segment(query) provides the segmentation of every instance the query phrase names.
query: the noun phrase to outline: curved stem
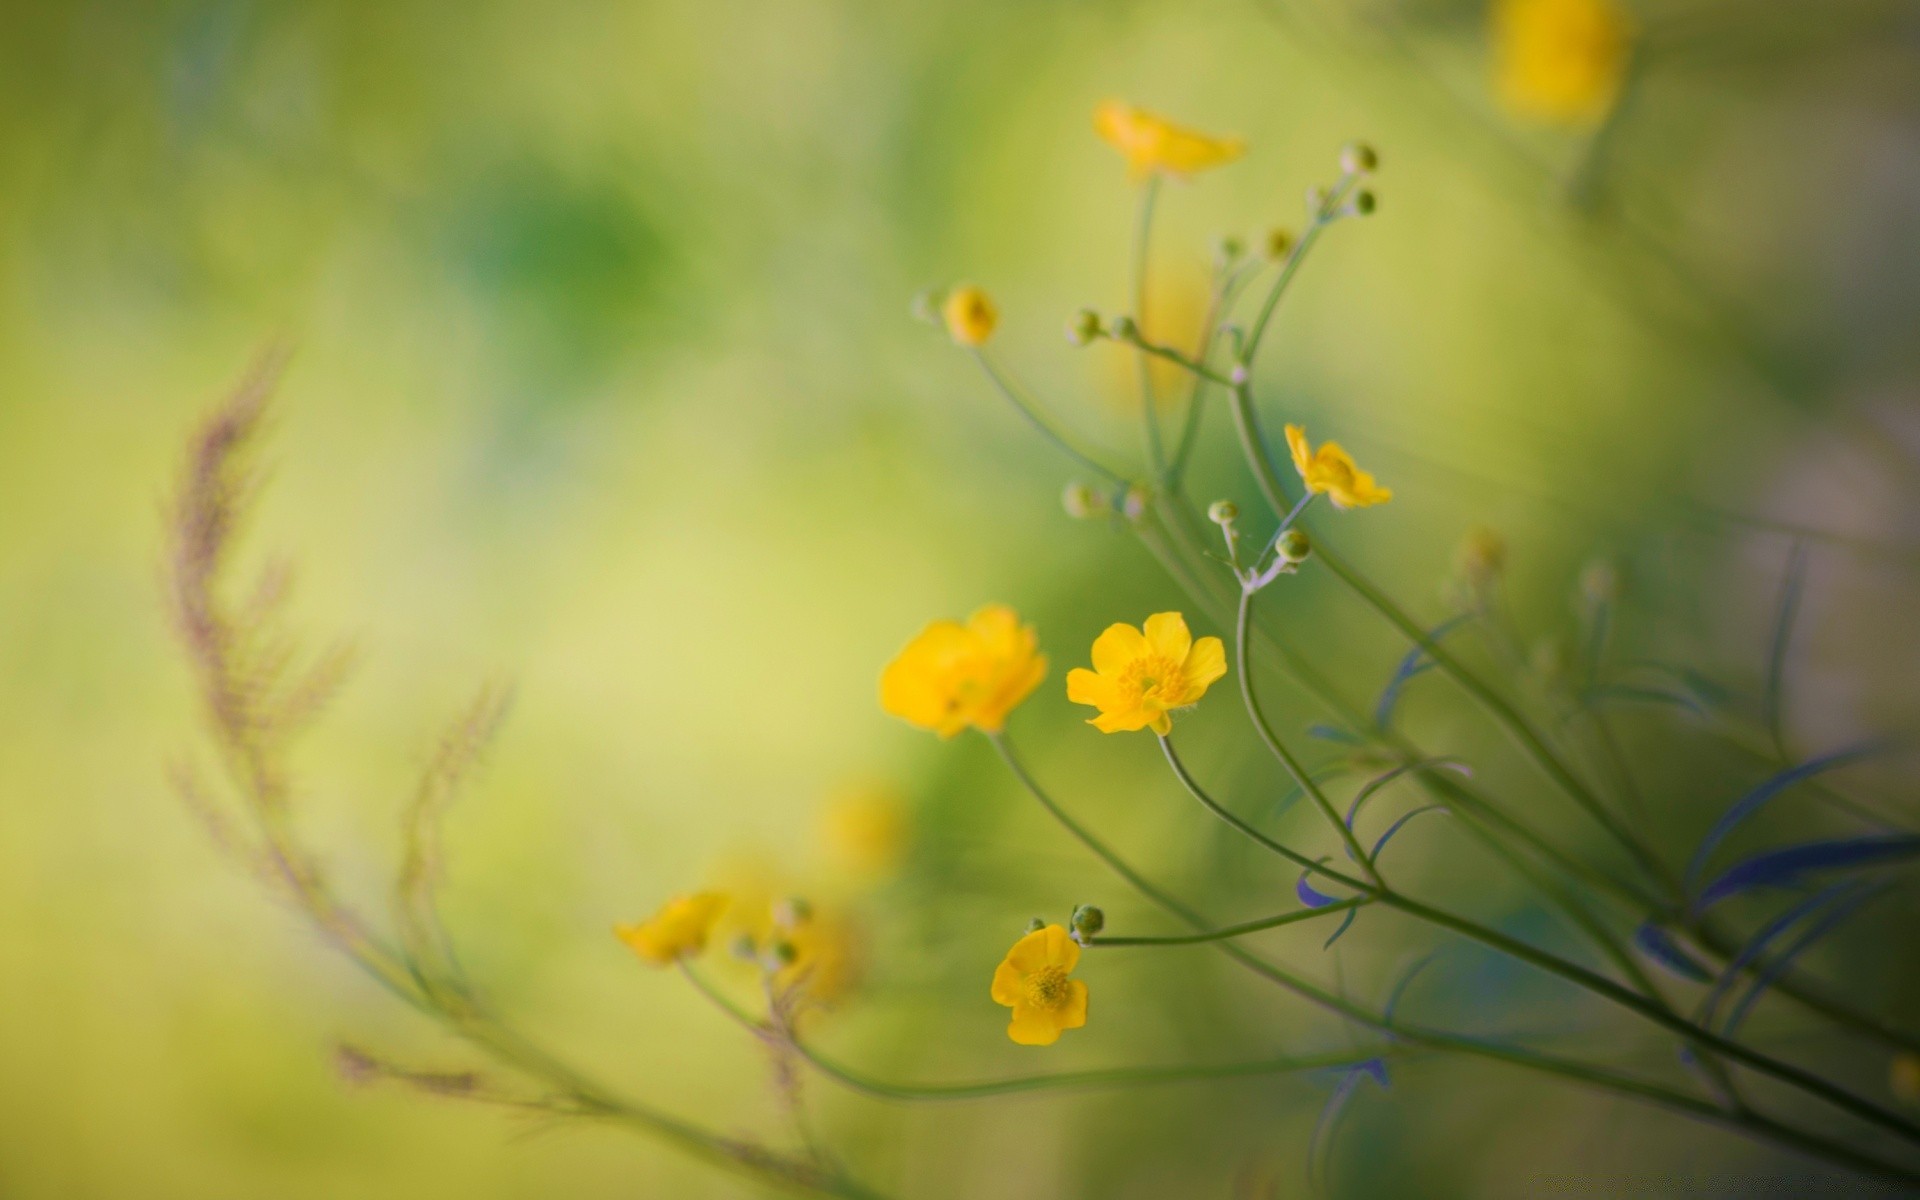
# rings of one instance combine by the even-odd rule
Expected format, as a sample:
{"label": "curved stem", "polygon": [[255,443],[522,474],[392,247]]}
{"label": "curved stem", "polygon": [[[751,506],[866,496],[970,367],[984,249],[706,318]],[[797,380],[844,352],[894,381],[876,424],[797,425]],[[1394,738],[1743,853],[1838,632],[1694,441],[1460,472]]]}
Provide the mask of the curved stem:
{"label": "curved stem", "polygon": [[1225,927],[1201,933],[1170,936],[1114,937],[1098,935],[1081,943],[1086,948],[1191,945],[1223,940],[1297,923],[1317,917],[1365,906],[1372,901],[1365,897],[1353,897],[1316,908],[1298,910],[1277,916]]}
{"label": "curved stem", "polygon": [[983,349],[975,348],[972,352],[976,360],[995,387],[1043,437],[1072,459],[1117,485],[1126,486],[1131,482],[1125,475],[1107,466],[1092,455],[1076,446],[1068,436],[1056,428],[1023,393],[996,365]]}
{"label": "curved stem", "polygon": [[[1293,994],[1331,1012],[1414,1045],[1500,1061],[1641,1100],[1735,1130],[1747,1136],[1791,1148],[1862,1173],[1914,1185],[1920,1183],[1920,1172],[1882,1161],[1816,1135],[1804,1133],[1742,1109],[1727,1109],[1656,1083],[1536,1051],[1418,1027],[1390,1019],[1305,980],[1229,941],[1216,941],[1212,947]],[[1196,911],[1150,882],[1096,836],[1070,817],[1031,777],[1017,759],[1003,734],[988,734],[1001,757],[1028,792],[1080,842],[1151,901],[1198,929],[1208,924]]]}
{"label": "curved stem", "polygon": [[1310,797],[1323,816],[1339,833],[1350,856],[1376,885],[1382,884],[1382,879],[1370,856],[1319,786],[1274,733],[1260,706],[1254,687],[1249,654],[1249,633],[1254,595],[1252,588],[1243,588],[1238,608],[1235,630],[1236,673],[1244,705],[1263,742],[1298,786]]}

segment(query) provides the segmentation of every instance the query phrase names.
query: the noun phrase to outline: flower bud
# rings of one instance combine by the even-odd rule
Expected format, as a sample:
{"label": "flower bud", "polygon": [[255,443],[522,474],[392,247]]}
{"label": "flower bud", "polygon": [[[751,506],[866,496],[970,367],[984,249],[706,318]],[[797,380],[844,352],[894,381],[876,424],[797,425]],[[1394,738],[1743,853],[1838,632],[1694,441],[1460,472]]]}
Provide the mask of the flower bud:
{"label": "flower bud", "polygon": [[729,947],[729,951],[735,958],[749,962],[756,961],[758,957],[758,948],[752,936],[746,933],[742,933],[735,937]]}
{"label": "flower bud", "polygon": [[968,347],[977,347],[986,343],[993,333],[998,321],[997,309],[985,291],[973,285],[963,285],[952,290],[947,296],[942,307],[942,314],[948,333],[956,343]]}
{"label": "flower bud", "polygon": [[1229,375],[1229,383],[1236,388],[1245,386],[1249,382],[1250,374],[1247,367],[1243,364],[1235,364]]}
{"label": "flower bud", "polygon": [[1067,484],[1062,494],[1062,506],[1069,517],[1076,519],[1089,519],[1105,515],[1110,509],[1108,498],[1097,490],[1084,482],[1075,481]]}
{"label": "flower bud", "polygon": [[1284,227],[1274,227],[1267,232],[1264,246],[1266,257],[1271,260],[1284,259],[1294,248],[1296,240],[1292,232]]}
{"label": "flower bud", "polygon": [[782,939],[773,943],[771,947],[771,953],[774,960],[783,966],[790,966],[798,960],[799,956],[798,948],[790,941]]}
{"label": "flower bud", "polygon": [[1138,331],[1136,323],[1130,316],[1121,315],[1114,318],[1109,328],[1109,334],[1115,341],[1132,341],[1137,337]]}
{"label": "flower bud", "polygon": [[1223,499],[1212,503],[1207,510],[1207,515],[1212,522],[1223,527],[1231,525],[1239,516],[1237,507],[1232,501]]}
{"label": "flower bud", "polygon": [[1324,211],[1330,198],[1328,189],[1323,186],[1315,185],[1307,190],[1305,198],[1308,212],[1316,217]]}
{"label": "flower bud", "polygon": [[1360,175],[1373,173],[1378,168],[1378,157],[1373,148],[1367,144],[1355,141],[1349,143],[1342,148],[1340,155],[1340,165],[1343,172],[1350,175]]}
{"label": "flower bud", "polygon": [[1078,347],[1087,345],[1105,336],[1107,332],[1100,314],[1093,310],[1082,308],[1069,321],[1066,327],[1066,337],[1071,344]]}
{"label": "flower bud", "polygon": [[1139,485],[1130,485],[1121,498],[1121,513],[1130,521],[1137,521],[1145,514],[1149,500],[1149,495],[1145,488]]}
{"label": "flower bud", "polygon": [[1029,934],[1040,931],[1046,927],[1046,923],[1044,919],[1039,917],[1033,917],[1026,927],[1025,932]]}
{"label": "flower bud", "polygon": [[1241,257],[1245,250],[1244,243],[1236,236],[1228,234],[1217,238],[1214,249],[1216,262],[1224,266],[1229,265]]}
{"label": "flower bud", "polygon": [[1304,561],[1309,557],[1312,548],[1311,540],[1306,532],[1298,528],[1290,528],[1281,534],[1276,543],[1276,553],[1281,560],[1290,564],[1297,564]]}
{"label": "flower bud", "polygon": [[1347,205],[1348,212],[1363,217],[1371,215],[1377,208],[1377,199],[1373,192],[1364,189],[1354,193]]}
{"label": "flower bud", "polygon": [[1082,904],[1074,908],[1070,921],[1070,927],[1076,939],[1084,942],[1096,936],[1104,927],[1104,912],[1096,906]]}

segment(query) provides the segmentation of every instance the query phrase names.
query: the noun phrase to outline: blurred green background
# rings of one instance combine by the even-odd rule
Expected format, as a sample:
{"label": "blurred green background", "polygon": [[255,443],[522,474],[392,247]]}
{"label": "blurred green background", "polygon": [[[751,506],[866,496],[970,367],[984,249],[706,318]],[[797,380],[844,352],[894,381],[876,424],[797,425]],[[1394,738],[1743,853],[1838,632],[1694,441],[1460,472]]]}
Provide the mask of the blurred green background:
{"label": "blurred green background", "polygon": [[[1570,636],[1580,566],[1610,555],[1628,582],[1620,638],[1753,689],[1790,540],[1806,532],[1812,566],[1789,703],[1793,735],[1809,749],[1912,724],[1920,339],[1920,25],[1910,4],[1643,3],[1635,75],[1604,132],[1528,125],[1491,91],[1486,10],[1453,0],[1179,2],[131,3],[8,4],[0,49],[0,1195],[31,1197],[745,1196],[760,1191],[613,1129],[550,1128],[393,1088],[353,1089],[329,1065],[339,1041],[453,1068],[464,1052],[363,981],[213,848],[165,783],[167,763],[205,751],[159,598],[161,515],[191,426],[272,337],[296,346],[265,457],[273,479],[248,548],[298,560],[305,625],[359,638],[366,664],[302,759],[304,826],[351,894],[378,903],[396,855],[396,813],[441,727],[483,679],[514,679],[518,706],[484,774],[450,819],[447,914],[467,963],[519,1025],[606,1079],[727,1131],[784,1135],[758,1050],[672,976],[642,969],[606,931],[753,858],[854,904],[870,937],[868,983],[819,1036],[876,1075],[921,1081],[1137,1062],[1218,1061],[1338,1042],[1338,1030],[1193,950],[1089,961],[1095,1020],[1047,1052],[1009,1045],[986,981],[1028,916],[1101,901],[1115,927],[1162,928],[1034,811],[975,738],[942,745],[878,712],[877,670],[924,621],[1004,600],[1037,624],[1054,671],[1012,727],[1061,799],[1223,912],[1252,917],[1290,904],[1291,882],[1222,839],[1174,791],[1146,738],[1101,739],[1060,685],[1100,627],[1183,602],[1125,531],[1060,513],[1069,474],[947,345],[907,315],[917,288],[970,278],[1001,301],[1000,348],[1091,442],[1132,454],[1131,364],[1113,347],[1069,350],[1058,331],[1076,306],[1122,307],[1133,196],[1089,113],[1113,95],[1249,140],[1247,160],[1165,193],[1155,266],[1170,310],[1202,287],[1212,238],[1291,224],[1350,136],[1381,149],[1380,214],[1333,230],[1289,297],[1261,374],[1265,409],[1341,441],[1398,493],[1392,506],[1336,518],[1342,545],[1434,620],[1459,537],[1480,522],[1508,537],[1513,608],[1529,631]],[[832,1138],[865,1179],[908,1196],[1306,1195],[1305,1151],[1328,1081],[1284,1080],[905,1109],[811,1085]],[[1358,1097],[1331,1156],[1339,1195],[1522,1195],[1537,1172],[1632,1158],[1650,1170],[1786,1169],[1743,1142],[1522,1077],[1430,1063]],[[1683,846],[1760,768],[1656,713],[1622,717],[1668,845]],[[1428,1014],[1466,1027],[1564,1034],[1597,1015],[1532,977],[1467,954]],[[1303,575],[1281,617],[1365,704],[1405,648],[1322,580]],[[1585,831],[1437,678],[1423,681],[1404,719],[1573,840]],[[911,848],[891,883],[850,884],[818,832],[836,795],[891,788],[910,815]],[[1438,827],[1396,848],[1420,887],[1530,929],[1527,898]],[[1371,996],[1430,938],[1380,919],[1325,955],[1314,933],[1269,938],[1278,955]],[[1911,940],[1871,949],[1915,914],[1897,898],[1826,971],[1891,1005],[1913,999]],[[1233,703],[1191,717],[1190,758],[1236,797],[1276,788]],[[1209,422],[1197,487],[1254,506],[1221,422]],[[1857,1049],[1835,1067],[1877,1088],[1885,1067]],[[1307,702],[1277,698],[1288,729],[1321,718]],[[1645,1037],[1618,1060],[1671,1068]]]}

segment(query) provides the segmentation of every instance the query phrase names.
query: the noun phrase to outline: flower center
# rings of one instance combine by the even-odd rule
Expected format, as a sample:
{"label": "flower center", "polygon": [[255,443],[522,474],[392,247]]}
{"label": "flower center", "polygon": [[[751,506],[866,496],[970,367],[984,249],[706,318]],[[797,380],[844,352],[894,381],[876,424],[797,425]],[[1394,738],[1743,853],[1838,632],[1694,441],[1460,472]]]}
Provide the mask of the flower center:
{"label": "flower center", "polygon": [[1068,978],[1066,970],[1058,966],[1050,965],[1025,977],[1024,990],[1026,1000],[1035,1007],[1051,1011],[1060,1006],[1066,998]]}
{"label": "flower center", "polygon": [[1135,691],[1145,701],[1156,701],[1165,707],[1177,707],[1185,693],[1184,672],[1179,664],[1163,656],[1155,655],[1136,660],[1127,667],[1123,680],[1124,684]]}

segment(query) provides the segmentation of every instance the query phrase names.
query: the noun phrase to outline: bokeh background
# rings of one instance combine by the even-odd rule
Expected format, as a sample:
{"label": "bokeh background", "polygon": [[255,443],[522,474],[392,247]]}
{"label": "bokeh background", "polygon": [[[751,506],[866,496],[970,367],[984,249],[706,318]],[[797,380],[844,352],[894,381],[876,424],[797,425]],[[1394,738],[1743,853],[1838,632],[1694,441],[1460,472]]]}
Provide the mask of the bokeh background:
{"label": "bokeh background", "polygon": [[[397,852],[396,815],[439,730],[485,679],[517,683],[514,717],[449,826],[448,916],[467,964],[521,1026],[610,1081],[728,1131],[784,1136],[759,1050],[670,975],[639,966],[607,932],[675,893],[750,871],[834,898],[863,928],[867,982],[819,1030],[840,1057],[890,1079],[940,1080],[1072,1067],[1228,1059],[1338,1044],[1344,1033],[1195,949],[1089,958],[1095,1021],[1046,1052],[1009,1045],[986,980],[1028,918],[1094,900],[1136,932],[1163,928],[1035,811],[976,738],[943,744],[878,712],[877,669],[924,621],[1004,600],[1036,622],[1055,670],[1012,726],[1036,770],[1069,805],[1220,911],[1252,917],[1290,904],[1291,882],[1222,838],[1176,793],[1147,738],[1101,739],[1059,685],[1101,627],[1183,602],[1123,528],[1066,518],[1057,497],[1070,476],[939,335],[909,318],[914,291],[966,277],[1001,300],[1001,348],[1086,438],[1125,459],[1137,444],[1130,361],[1110,345],[1072,351],[1058,331],[1076,306],[1122,307],[1133,195],[1089,112],[1116,95],[1249,140],[1246,160],[1163,196],[1155,299],[1173,314],[1196,301],[1214,238],[1292,224],[1350,136],[1380,148],[1379,214],[1332,230],[1285,305],[1261,374],[1264,407],[1342,441],[1398,493],[1393,505],[1337,518],[1341,543],[1424,618],[1440,618],[1460,536],[1478,522],[1507,537],[1511,606],[1530,639],[1574,638],[1580,572],[1598,558],[1621,571],[1620,654],[1688,661],[1749,698],[1759,685],[1782,567],[1797,539],[1810,562],[1787,695],[1792,740],[1808,751],[1912,724],[1920,425],[1920,19],[1908,3],[1638,0],[1633,75],[1604,128],[1534,123],[1500,103],[1484,6],[1456,0],[1138,2],[161,3],[8,4],[0,41],[0,1195],[28,1197],[748,1196],[761,1190],[613,1129],[551,1128],[397,1088],[353,1088],[331,1065],[342,1041],[426,1065],[463,1066],[463,1051],[361,979],[213,847],[167,786],[167,763],[205,751],[159,595],[162,515],[188,430],[271,338],[295,346],[266,457],[273,478],[248,547],[298,559],[305,626],[358,638],[364,666],[302,758],[304,828],[353,895],[379,902]],[[865,1179],[907,1196],[1307,1195],[1306,1151],[1331,1082],[1308,1078],[903,1109],[812,1084],[825,1129]],[[1355,1097],[1321,1184],[1338,1195],[1520,1196],[1543,1170],[1816,1171],[1720,1134],[1504,1072],[1429,1062]],[[1562,1039],[1664,1072],[1671,1052],[1533,976],[1454,950],[1421,999],[1426,1019]],[[1764,765],[1661,710],[1619,719],[1674,857]],[[1420,680],[1402,719],[1577,844],[1585,830],[1437,676]],[[1288,590],[1281,619],[1366,704],[1405,647],[1310,573]],[[1439,823],[1396,844],[1417,885],[1516,929],[1557,937],[1526,896]],[[1896,894],[1812,962],[1876,1010],[1912,1008],[1912,902]],[[1431,937],[1369,918],[1332,954],[1311,934],[1270,937],[1272,952],[1372,999]],[[1189,758],[1250,811],[1278,789],[1234,704],[1192,716]],[[887,797],[908,832],[864,873],[832,821],[850,796]],[[1785,1012],[1776,1032],[1868,1092],[1885,1088],[1885,1058],[1859,1046],[1804,1043]],[[1202,493],[1256,500],[1215,420],[1197,472]],[[1891,813],[1912,812],[1898,771],[1850,776]],[[1282,724],[1298,732],[1320,714],[1283,695]]]}

